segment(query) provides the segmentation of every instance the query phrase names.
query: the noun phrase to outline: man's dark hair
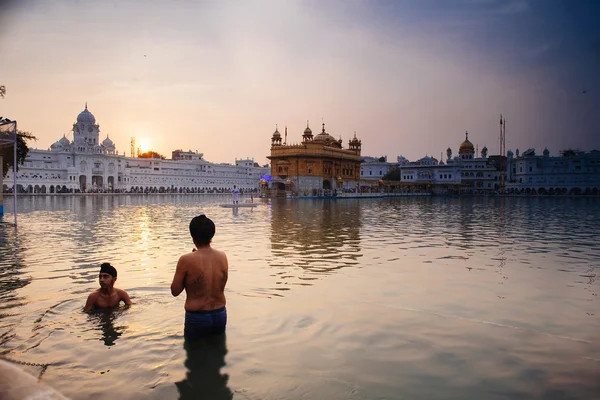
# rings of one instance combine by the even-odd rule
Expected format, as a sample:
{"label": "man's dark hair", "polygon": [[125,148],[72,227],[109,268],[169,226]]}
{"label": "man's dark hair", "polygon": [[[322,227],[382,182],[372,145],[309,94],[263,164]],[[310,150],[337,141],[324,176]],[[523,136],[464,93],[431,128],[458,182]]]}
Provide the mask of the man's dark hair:
{"label": "man's dark hair", "polygon": [[203,214],[195,217],[191,220],[189,227],[190,233],[196,245],[205,245],[210,243],[215,233],[215,226],[212,220],[207,217]]}
{"label": "man's dark hair", "polygon": [[109,263],[102,263],[101,266],[100,273],[106,273],[110,275],[114,278],[117,278],[117,270]]}

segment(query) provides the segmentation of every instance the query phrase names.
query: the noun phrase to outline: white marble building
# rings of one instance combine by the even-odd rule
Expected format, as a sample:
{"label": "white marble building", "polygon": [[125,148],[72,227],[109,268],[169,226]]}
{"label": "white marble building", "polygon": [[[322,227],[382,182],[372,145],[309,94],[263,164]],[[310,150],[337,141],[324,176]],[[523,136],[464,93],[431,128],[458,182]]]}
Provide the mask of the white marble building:
{"label": "white marble building", "polygon": [[[77,117],[77,121],[73,125],[73,142],[64,136],[52,145],[49,150],[31,149],[17,174],[17,185],[20,192],[37,193],[111,191],[137,192],[141,191],[164,192],[203,192],[226,191],[236,184],[239,188],[249,190],[258,189],[261,176],[270,174],[270,169],[265,166],[260,166],[251,159],[236,160],[235,165],[223,163],[214,163],[204,160],[201,153],[177,151],[179,155],[178,159],[169,160],[128,157],[118,154],[114,144],[108,136],[103,140],[99,140],[99,126],[86,104],[85,108]],[[4,181],[4,191],[12,190],[13,185],[12,170]]]}
{"label": "white marble building", "polygon": [[388,162],[385,156],[381,158],[366,156],[361,157],[360,174],[360,179],[364,181],[372,180],[377,182],[381,179],[393,168],[394,168],[394,164]]}
{"label": "white marble building", "polygon": [[466,137],[459,147],[458,156],[452,157],[452,148],[447,148],[447,159],[446,163],[433,157],[426,156],[415,162],[407,163],[404,158],[399,160],[400,176],[400,181],[407,185],[420,185],[436,192],[456,191],[479,192],[492,191],[498,189],[499,173],[495,166],[490,165],[487,155],[487,147],[482,148],[481,157],[476,157],[474,145],[468,140],[468,132]]}
{"label": "white marble building", "polygon": [[506,172],[507,178],[506,189],[511,190],[534,192],[544,194],[598,194],[600,190],[600,151],[594,150],[588,152],[569,150],[565,151],[559,156],[551,156],[548,149],[544,150],[542,155],[535,155],[535,149],[529,149],[521,154],[517,148],[516,156],[509,150],[507,156],[507,168]]}

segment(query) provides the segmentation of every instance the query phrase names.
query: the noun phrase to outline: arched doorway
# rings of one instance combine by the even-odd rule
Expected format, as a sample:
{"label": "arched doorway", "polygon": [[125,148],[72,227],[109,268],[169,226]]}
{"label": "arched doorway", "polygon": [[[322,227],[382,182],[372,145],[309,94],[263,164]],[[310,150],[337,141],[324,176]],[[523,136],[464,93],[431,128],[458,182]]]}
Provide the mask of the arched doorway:
{"label": "arched doorway", "polygon": [[92,178],[92,185],[94,188],[101,189],[103,188],[103,177],[98,175],[93,175]]}
{"label": "arched doorway", "polygon": [[110,189],[114,189],[114,178],[113,176],[109,176],[107,181],[108,185],[109,190]]}
{"label": "arched doorway", "polygon": [[331,181],[327,180],[324,180],[323,183],[323,189],[326,190],[331,190],[332,186],[331,188]]}
{"label": "arched doorway", "polygon": [[80,175],[79,179],[79,183],[81,192],[85,192],[87,188],[87,177],[84,175]]}

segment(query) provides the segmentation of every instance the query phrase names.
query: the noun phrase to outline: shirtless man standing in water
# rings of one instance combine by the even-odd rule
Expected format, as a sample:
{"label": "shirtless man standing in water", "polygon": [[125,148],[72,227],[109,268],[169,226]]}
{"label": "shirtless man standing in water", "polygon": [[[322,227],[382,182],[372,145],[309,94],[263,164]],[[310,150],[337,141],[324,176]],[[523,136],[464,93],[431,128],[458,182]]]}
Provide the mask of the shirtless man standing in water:
{"label": "shirtless man standing in water", "polygon": [[228,276],[228,262],[225,253],[212,248],[210,243],[215,233],[215,224],[203,214],[192,219],[189,226],[190,231],[195,247],[192,252],[182,255],[177,264],[171,288],[172,295],[176,297],[185,289],[186,291],[184,336],[186,340],[193,341],[205,337],[217,335],[224,333],[227,321],[226,302],[224,291]]}
{"label": "shirtless man standing in water", "polygon": [[102,263],[99,274],[99,280],[100,288],[90,294],[84,307],[84,311],[88,311],[93,308],[114,308],[122,301],[129,307],[132,303],[128,295],[124,290],[113,287],[117,278],[117,271],[110,263]]}

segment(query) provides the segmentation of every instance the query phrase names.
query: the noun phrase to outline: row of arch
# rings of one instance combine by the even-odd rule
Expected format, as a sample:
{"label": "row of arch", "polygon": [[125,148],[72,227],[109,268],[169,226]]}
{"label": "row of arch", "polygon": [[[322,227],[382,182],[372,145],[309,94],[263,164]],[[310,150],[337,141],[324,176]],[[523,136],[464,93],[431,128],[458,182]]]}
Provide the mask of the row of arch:
{"label": "row of arch", "polygon": [[[228,187],[226,188],[220,187],[221,188],[214,187],[210,188],[206,187],[184,187],[174,188],[161,186],[159,187],[154,186],[150,187],[146,186],[132,186],[129,191],[131,193],[214,193],[230,193],[232,188]],[[241,193],[248,192],[258,192],[258,189],[254,188],[250,189],[239,188]]]}
{"label": "row of arch", "polygon": [[[18,183],[17,187],[18,191],[17,193],[33,193],[37,194],[54,193],[66,193],[71,190],[65,185],[48,185],[50,186],[42,185],[30,185],[24,186]],[[10,188],[5,184],[3,188],[4,193],[12,192],[12,185]]]}
{"label": "row of arch", "polygon": [[600,195],[600,189],[597,187],[592,188],[590,187],[583,188],[579,187],[575,187],[568,189],[564,187],[560,188],[561,187],[539,188],[538,189],[532,188],[512,188],[507,190],[508,193],[535,194],[544,195]]}

